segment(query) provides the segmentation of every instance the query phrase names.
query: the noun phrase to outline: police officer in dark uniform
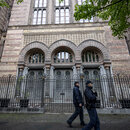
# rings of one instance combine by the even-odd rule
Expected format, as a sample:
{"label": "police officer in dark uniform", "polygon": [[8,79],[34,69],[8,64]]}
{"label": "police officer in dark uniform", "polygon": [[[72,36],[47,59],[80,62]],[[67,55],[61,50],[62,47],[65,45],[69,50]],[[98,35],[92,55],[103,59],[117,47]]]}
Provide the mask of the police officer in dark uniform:
{"label": "police officer in dark uniform", "polygon": [[75,82],[74,84],[73,93],[73,103],[75,107],[75,111],[71,117],[67,120],[67,124],[71,127],[73,126],[71,125],[74,120],[75,120],[78,115],[79,115],[80,119],[80,125],[83,126],[85,125],[83,117],[83,100],[82,95],[79,89],[79,82]]}
{"label": "police officer in dark uniform", "polygon": [[91,81],[87,81],[86,86],[85,92],[84,92],[86,103],[86,107],[89,115],[90,121],[82,130],[92,130],[90,129],[94,128],[94,130],[100,130],[100,124],[96,109],[96,106],[95,106],[97,94],[96,92],[93,92],[92,87],[93,89],[93,85]]}

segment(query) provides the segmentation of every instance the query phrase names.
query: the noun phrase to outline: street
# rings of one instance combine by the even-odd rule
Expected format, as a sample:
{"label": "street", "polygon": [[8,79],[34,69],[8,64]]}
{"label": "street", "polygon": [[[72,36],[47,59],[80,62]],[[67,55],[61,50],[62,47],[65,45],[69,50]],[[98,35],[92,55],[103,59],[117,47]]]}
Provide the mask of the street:
{"label": "street", "polygon": [[[76,119],[73,124],[73,128],[69,128],[67,124],[66,125],[66,121],[70,115],[71,114],[0,114],[0,130],[81,130],[81,126],[79,124],[79,118]],[[128,115],[109,115],[101,114],[103,115],[99,115],[100,120],[101,124],[101,130],[130,130],[130,116]],[[85,122],[88,123],[89,119],[87,113],[85,116]]]}

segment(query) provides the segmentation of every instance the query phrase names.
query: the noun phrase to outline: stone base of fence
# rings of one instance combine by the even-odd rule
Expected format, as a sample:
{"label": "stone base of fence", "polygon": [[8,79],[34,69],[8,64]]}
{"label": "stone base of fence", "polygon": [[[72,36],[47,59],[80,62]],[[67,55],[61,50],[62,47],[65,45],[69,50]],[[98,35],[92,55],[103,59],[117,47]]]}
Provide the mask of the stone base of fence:
{"label": "stone base of fence", "polygon": [[[44,108],[0,108],[0,113],[41,113],[42,115],[42,113],[46,114],[73,114],[71,113],[65,113],[67,112],[63,113],[65,112],[61,113],[54,113],[50,112],[50,113],[49,112],[45,112]],[[130,109],[121,109],[107,108],[102,108],[104,109],[100,108],[102,109],[97,109],[98,114],[130,114]],[[84,109],[84,114],[88,114],[86,109]]]}
{"label": "stone base of fence", "polygon": [[[117,109],[109,108],[105,108],[101,109],[97,109],[97,112],[101,114],[130,114],[130,109],[119,109],[115,108]],[[86,113],[87,113],[87,112],[86,111]]]}
{"label": "stone base of fence", "polygon": [[0,113],[44,113],[44,109],[42,108],[0,108]]}

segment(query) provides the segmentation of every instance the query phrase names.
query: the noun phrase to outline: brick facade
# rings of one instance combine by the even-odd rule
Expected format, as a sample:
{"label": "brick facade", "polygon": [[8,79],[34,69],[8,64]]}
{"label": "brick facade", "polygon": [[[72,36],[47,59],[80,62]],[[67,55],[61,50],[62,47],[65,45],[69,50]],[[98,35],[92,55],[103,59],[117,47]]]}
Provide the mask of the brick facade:
{"label": "brick facade", "polygon": [[9,4],[10,8],[4,7],[0,7],[0,61],[1,59],[3,50],[6,37],[6,35],[8,27],[9,20],[11,15],[11,11],[13,3],[13,0],[7,0],[6,2]]}
{"label": "brick facade", "polygon": [[[123,39],[119,40],[117,37],[113,37],[110,28],[107,24],[107,22],[82,23],[76,23],[73,18],[73,23],[67,24],[59,24],[61,25],[52,24],[53,22],[50,14],[48,17],[48,24],[43,26],[39,25],[30,25],[31,21],[31,7],[32,3],[31,0],[25,0],[22,4],[18,5],[14,3],[11,14],[11,17],[8,30],[3,53],[0,64],[0,75],[14,74],[15,76],[17,73],[20,64],[21,65],[26,66],[24,62],[24,58],[29,50],[34,48],[38,48],[42,50],[45,54],[45,66],[49,65],[50,64],[51,66],[51,57],[54,50],[58,47],[65,46],[69,48],[74,52],[75,56],[75,64],[80,64],[82,63],[81,58],[81,54],[84,48],[91,47],[97,48],[103,53],[104,59],[104,63],[102,64],[107,64],[107,62],[109,62],[108,64],[112,64],[112,67],[113,71],[120,72],[125,72],[130,73],[130,57],[125,39]],[[50,6],[49,5],[50,10],[52,10]]]}

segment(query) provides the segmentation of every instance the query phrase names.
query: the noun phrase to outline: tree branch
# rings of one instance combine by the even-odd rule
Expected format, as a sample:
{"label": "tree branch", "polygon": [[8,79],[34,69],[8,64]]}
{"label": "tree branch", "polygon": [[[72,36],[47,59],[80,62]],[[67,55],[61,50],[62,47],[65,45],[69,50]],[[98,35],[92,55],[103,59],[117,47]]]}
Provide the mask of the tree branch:
{"label": "tree branch", "polygon": [[109,7],[119,3],[125,0],[120,0],[114,3],[112,3],[108,5],[97,10],[98,11],[102,10]]}

